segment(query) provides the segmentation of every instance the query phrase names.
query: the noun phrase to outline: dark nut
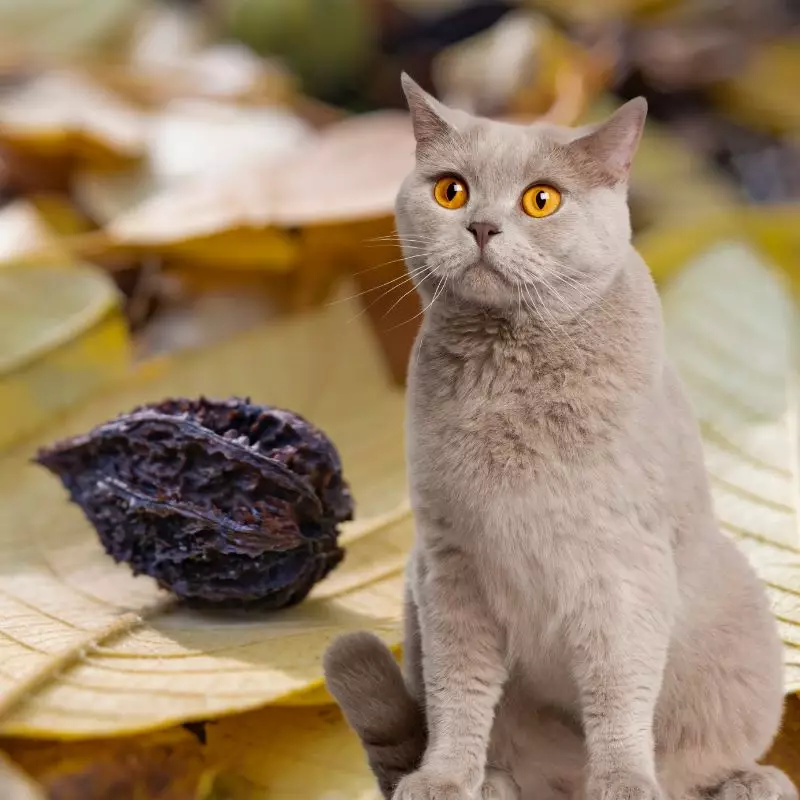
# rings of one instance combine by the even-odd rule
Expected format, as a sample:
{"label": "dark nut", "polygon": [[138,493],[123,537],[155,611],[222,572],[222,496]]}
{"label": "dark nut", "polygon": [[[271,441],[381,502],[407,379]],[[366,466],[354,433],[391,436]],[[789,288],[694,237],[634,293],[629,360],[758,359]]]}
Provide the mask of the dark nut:
{"label": "dark nut", "polygon": [[195,401],[177,399],[140,407],[85,434],[41,450],[35,460],[57,475],[97,531],[106,550],[115,560],[128,563],[135,574],[148,574],[161,585],[192,604],[278,608],[298,603],[345,555],[337,542],[339,523],[352,518],[353,503],[335,447],[325,435],[297,414],[236,399],[217,403],[203,398]]}

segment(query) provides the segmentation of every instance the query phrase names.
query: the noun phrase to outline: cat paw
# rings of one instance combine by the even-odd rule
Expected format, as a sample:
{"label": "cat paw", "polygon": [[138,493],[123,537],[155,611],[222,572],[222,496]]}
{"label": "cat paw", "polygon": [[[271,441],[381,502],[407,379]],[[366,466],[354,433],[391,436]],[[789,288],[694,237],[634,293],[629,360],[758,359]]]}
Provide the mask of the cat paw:
{"label": "cat paw", "polygon": [[487,770],[485,779],[481,789],[480,800],[520,800],[520,791],[518,786],[509,773],[500,770],[492,769]]}
{"label": "cat paw", "polygon": [[655,782],[649,778],[637,774],[627,773],[617,773],[596,778],[591,780],[587,792],[588,800],[664,800],[664,794]]}
{"label": "cat paw", "polygon": [[722,783],[713,794],[714,800],[797,800],[798,796],[797,790],[787,776],[775,767],[760,767],[738,772]]}
{"label": "cat paw", "polygon": [[448,778],[443,777],[420,770],[407,776],[400,781],[391,800],[473,800],[473,795],[468,789]]}

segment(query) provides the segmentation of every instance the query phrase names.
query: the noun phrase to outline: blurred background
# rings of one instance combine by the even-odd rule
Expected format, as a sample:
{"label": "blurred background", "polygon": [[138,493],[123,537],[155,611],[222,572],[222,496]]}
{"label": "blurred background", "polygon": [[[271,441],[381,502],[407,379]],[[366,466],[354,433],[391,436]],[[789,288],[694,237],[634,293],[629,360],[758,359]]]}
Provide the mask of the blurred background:
{"label": "blurred background", "polygon": [[[0,800],[295,798],[375,800],[374,786],[356,744],[320,689],[320,654],[334,632],[367,625],[398,646],[403,562],[414,531],[405,499],[402,384],[421,311],[393,233],[393,196],[413,162],[414,144],[398,78],[403,70],[447,103],[496,118],[580,124],[600,119],[631,96],[646,96],[651,113],[633,170],[630,198],[635,239],[663,292],[668,343],[699,415],[721,526],[737,539],[768,585],[787,649],[787,691],[800,690],[800,639],[796,343],[800,227],[800,1],[791,0],[0,0],[0,736],[0,759]],[[27,464],[35,445],[80,432],[142,402],[203,393],[224,397],[236,394],[298,410],[327,431],[340,449],[359,509],[343,567],[294,616],[237,619],[149,610],[155,588],[114,565],[54,480]],[[800,701],[793,699],[785,733],[770,757],[800,779]],[[5,788],[3,750],[43,786]]]}
{"label": "blurred background", "polygon": [[[743,204],[790,204],[800,193],[800,54],[797,0],[243,0],[4,0],[0,4],[0,257],[6,290],[0,293],[0,341],[13,359],[26,357],[33,328],[58,338],[81,334],[79,316],[91,304],[116,304],[106,290],[110,284],[123,293],[124,324],[110,344],[105,374],[115,363],[209,343],[278,315],[326,304],[347,282],[359,291],[394,378],[400,382],[418,319],[415,294],[376,288],[403,274],[400,253],[390,241],[392,195],[409,166],[412,148],[398,77],[402,69],[447,102],[490,116],[535,119],[542,114],[569,125],[599,117],[623,100],[642,93],[650,102],[651,121],[631,188],[636,235]],[[71,403],[86,387],[74,387],[62,399]],[[84,265],[67,275],[63,267]]]}

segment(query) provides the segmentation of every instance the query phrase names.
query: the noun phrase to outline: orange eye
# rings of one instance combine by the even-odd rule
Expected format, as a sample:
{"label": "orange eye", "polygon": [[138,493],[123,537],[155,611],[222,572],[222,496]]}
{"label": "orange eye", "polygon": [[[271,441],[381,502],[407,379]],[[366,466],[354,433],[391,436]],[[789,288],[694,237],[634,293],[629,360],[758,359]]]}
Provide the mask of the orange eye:
{"label": "orange eye", "polygon": [[527,189],[522,196],[522,207],[526,214],[535,218],[541,218],[549,216],[555,212],[559,207],[561,203],[561,195],[559,191],[550,185],[541,184],[535,185]]}
{"label": "orange eye", "polygon": [[447,176],[438,180],[434,188],[434,198],[439,205],[447,209],[454,210],[462,207],[468,202],[468,190],[465,182],[458,178],[453,176]]}

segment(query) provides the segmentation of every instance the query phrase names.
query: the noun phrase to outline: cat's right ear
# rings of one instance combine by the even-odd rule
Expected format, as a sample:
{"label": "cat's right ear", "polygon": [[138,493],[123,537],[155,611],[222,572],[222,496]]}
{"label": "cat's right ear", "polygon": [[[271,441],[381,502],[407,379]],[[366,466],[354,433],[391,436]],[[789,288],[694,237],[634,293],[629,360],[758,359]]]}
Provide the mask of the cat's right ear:
{"label": "cat's right ear", "polygon": [[407,74],[403,72],[401,78],[402,87],[406,97],[412,121],[415,138],[419,146],[445,137],[451,133],[452,127],[446,120],[447,108],[424,90]]}

